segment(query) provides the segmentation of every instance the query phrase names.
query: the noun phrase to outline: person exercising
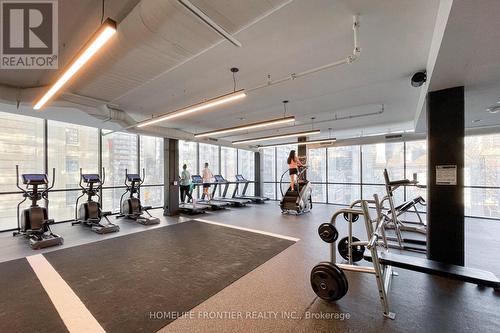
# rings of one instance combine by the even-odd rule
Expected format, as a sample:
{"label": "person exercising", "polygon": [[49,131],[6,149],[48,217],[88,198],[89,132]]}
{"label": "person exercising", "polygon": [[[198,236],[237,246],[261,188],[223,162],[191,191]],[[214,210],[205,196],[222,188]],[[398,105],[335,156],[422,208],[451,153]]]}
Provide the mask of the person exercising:
{"label": "person exercising", "polygon": [[180,179],[180,188],[181,202],[185,204],[185,199],[187,195],[188,199],[188,202],[192,201],[192,197],[190,193],[191,181],[191,176],[188,170],[187,171],[187,166],[185,163],[182,168],[183,168]]}
{"label": "person exercising", "polygon": [[300,167],[304,167],[305,165],[301,162],[299,158],[296,154],[295,150],[291,150],[288,157],[287,161],[289,169],[290,181],[290,187],[291,191],[294,191],[294,186],[298,176],[298,168]]}
{"label": "person exercising", "polygon": [[204,168],[202,172],[203,186],[203,196],[207,198],[207,201],[210,201],[211,199],[209,191],[211,180],[212,182],[213,175],[210,169],[209,168],[209,163],[206,162]]}

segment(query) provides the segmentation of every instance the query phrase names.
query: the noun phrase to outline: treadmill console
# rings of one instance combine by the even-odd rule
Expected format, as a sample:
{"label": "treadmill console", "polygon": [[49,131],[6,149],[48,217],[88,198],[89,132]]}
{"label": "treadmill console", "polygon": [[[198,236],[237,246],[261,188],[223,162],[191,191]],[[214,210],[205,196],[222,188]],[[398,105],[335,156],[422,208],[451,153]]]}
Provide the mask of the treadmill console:
{"label": "treadmill console", "polygon": [[223,179],[222,175],[214,175],[215,182],[219,183],[223,183],[226,182],[224,178]]}
{"label": "treadmill console", "polygon": [[44,185],[48,184],[48,179],[46,174],[22,174],[23,184],[32,185]]}
{"label": "treadmill console", "polygon": [[97,174],[82,174],[82,178],[85,184],[86,183],[100,183],[101,181],[100,176]]}
{"label": "treadmill console", "polygon": [[241,175],[235,175],[236,181],[241,182],[246,182],[246,179]]}
{"label": "treadmill console", "polygon": [[203,182],[203,180],[201,176],[199,175],[192,175],[191,178],[192,178],[192,182],[195,184],[202,184]]}
{"label": "treadmill console", "polygon": [[139,174],[127,174],[127,180],[131,182],[133,181],[138,182],[142,181],[141,180],[141,178]]}

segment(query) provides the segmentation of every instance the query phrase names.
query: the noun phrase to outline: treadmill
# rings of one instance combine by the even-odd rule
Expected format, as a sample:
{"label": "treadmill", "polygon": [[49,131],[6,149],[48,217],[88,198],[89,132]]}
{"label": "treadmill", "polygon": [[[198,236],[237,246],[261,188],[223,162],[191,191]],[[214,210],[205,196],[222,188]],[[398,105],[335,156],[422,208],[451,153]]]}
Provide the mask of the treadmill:
{"label": "treadmill", "polygon": [[[179,210],[183,213],[190,215],[202,214],[206,212],[206,210],[211,208],[210,206],[206,204],[200,203],[197,201],[195,205],[191,202],[186,203],[182,202],[179,205]],[[193,189],[200,184],[198,181],[202,181],[201,176],[199,180],[193,176],[192,178],[193,186],[189,193],[192,197],[193,191]]]}
{"label": "treadmill", "polygon": [[[270,199],[266,197],[254,196],[245,195],[248,188],[250,181],[246,180],[243,175],[237,174],[239,175],[235,175],[236,180],[235,183],[236,185],[232,195],[232,198],[245,199],[251,200],[252,202],[257,203],[264,203],[264,202],[269,200]],[[244,184],[243,190],[241,195],[237,195],[237,192],[240,184]]]}
{"label": "treadmill", "polygon": [[[217,200],[230,203],[232,206],[239,207],[246,206],[246,204],[251,203],[251,200],[247,199],[235,198],[228,198],[226,197],[228,188],[230,183],[221,175],[214,175],[214,187],[212,193],[212,197],[213,197]],[[222,197],[219,197],[215,198],[215,193],[218,185],[222,185],[223,183],[225,186],[224,188]]]}
{"label": "treadmill", "polygon": [[[230,203],[224,201],[218,200],[213,198],[213,194],[211,200],[209,200],[205,199],[204,194],[202,194],[201,198],[196,201],[196,207],[200,204],[206,205],[209,209],[214,210],[219,210],[224,209],[230,205]],[[195,186],[203,186],[203,180],[201,176],[199,175],[192,175],[192,181]],[[210,183],[208,184],[217,186],[216,185],[215,183]]]}

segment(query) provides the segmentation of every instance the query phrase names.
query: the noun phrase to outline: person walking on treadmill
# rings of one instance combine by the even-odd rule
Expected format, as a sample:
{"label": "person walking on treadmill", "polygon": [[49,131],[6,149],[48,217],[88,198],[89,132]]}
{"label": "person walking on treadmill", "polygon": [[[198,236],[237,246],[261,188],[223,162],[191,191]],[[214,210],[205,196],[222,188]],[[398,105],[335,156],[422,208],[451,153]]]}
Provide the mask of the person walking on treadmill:
{"label": "person walking on treadmill", "polygon": [[289,168],[290,182],[290,187],[291,191],[294,191],[294,186],[298,176],[298,168],[301,167],[305,166],[305,165],[301,163],[297,155],[296,154],[295,150],[291,150],[288,157],[287,162]]}
{"label": "person walking on treadmill", "polygon": [[182,168],[183,168],[180,179],[180,190],[181,202],[185,204],[185,199],[187,195],[188,198],[188,204],[193,199],[190,193],[191,183],[191,176],[188,170],[187,171],[187,166],[185,163]]}
{"label": "person walking on treadmill", "polygon": [[210,169],[209,170],[209,165],[206,161],[202,174],[203,182],[203,194],[207,199],[205,200],[209,201],[211,200],[210,193],[209,194],[210,184],[212,180],[213,176],[213,175]]}

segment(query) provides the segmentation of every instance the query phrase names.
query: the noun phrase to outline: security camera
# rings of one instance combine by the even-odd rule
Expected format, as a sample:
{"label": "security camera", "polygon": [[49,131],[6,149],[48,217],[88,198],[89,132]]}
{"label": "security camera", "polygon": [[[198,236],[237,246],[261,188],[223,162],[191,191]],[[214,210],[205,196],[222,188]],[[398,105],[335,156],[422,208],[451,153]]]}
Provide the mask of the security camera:
{"label": "security camera", "polygon": [[411,77],[411,85],[414,87],[419,87],[423,85],[426,82],[427,76],[425,71],[420,71],[416,73]]}

